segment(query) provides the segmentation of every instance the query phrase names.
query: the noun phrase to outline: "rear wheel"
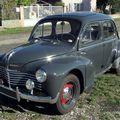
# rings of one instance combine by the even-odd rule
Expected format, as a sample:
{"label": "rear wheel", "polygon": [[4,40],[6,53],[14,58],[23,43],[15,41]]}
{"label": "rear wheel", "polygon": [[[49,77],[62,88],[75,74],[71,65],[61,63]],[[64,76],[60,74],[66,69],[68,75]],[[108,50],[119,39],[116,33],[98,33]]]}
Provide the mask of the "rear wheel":
{"label": "rear wheel", "polygon": [[116,73],[119,77],[120,75],[120,60],[119,63],[118,68],[116,68]]}
{"label": "rear wheel", "polygon": [[61,114],[65,114],[71,111],[74,107],[79,97],[80,93],[80,84],[79,80],[75,75],[71,74],[69,74],[65,79],[63,84],[60,90],[60,95],[56,104],[55,103],[55,107],[58,113]]}
{"label": "rear wheel", "polygon": [[120,75],[120,57],[118,58],[117,58],[113,64],[115,67],[114,67],[116,71],[116,73],[119,77]]}

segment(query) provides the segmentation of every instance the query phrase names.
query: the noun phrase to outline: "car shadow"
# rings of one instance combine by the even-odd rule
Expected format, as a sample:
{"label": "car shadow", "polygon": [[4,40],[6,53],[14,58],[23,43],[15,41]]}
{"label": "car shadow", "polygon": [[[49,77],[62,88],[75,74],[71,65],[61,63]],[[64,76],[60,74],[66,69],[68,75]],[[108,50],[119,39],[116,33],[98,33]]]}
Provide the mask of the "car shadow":
{"label": "car shadow", "polygon": [[17,101],[4,96],[0,94],[0,111],[2,112],[15,113],[16,111],[23,112],[30,111],[42,114],[49,115],[55,115],[55,111],[54,113],[52,106],[48,104],[36,103],[32,102],[28,102],[24,100],[20,101],[22,102],[17,102]]}
{"label": "car shadow", "polygon": [[116,70],[114,69],[109,69],[109,70],[104,73],[107,74],[115,74],[116,76]]}

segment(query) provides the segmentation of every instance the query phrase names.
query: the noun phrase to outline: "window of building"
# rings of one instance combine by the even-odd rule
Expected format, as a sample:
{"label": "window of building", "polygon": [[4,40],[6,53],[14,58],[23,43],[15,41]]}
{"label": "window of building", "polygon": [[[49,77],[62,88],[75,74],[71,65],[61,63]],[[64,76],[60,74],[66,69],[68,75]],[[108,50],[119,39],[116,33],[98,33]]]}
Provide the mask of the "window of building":
{"label": "window of building", "polygon": [[74,3],[74,10],[76,11],[80,11],[80,4],[78,3]]}

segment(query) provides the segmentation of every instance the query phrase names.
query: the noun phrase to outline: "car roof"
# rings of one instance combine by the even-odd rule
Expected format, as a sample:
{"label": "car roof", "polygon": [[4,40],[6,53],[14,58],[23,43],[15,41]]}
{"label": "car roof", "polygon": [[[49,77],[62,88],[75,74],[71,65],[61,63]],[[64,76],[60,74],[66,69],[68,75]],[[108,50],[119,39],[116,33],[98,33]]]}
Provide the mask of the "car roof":
{"label": "car roof", "polygon": [[68,19],[72,19],[77,20],[83,23],[83,24],[86,23],[94,21],[105,20],[111,20],[113,19],[109,16],[101,13],[91,12],[69,12],[71,13],[66,13],[55,15],[48,16],[44,19],[62,19],[62,18],[66,19],[64,18]]}

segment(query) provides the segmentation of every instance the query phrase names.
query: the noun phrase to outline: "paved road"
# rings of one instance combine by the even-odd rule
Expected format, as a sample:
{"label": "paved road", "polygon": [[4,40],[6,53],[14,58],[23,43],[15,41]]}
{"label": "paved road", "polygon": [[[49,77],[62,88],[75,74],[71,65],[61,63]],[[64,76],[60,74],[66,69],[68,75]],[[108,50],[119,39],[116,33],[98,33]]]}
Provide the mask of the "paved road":
{"label": "paved road", "polygon": [[4,36],[0,35],[0,47],[2,45],[6,45],[13,44],[26,42],[28,40],[30,33],[19,33],[21,34],[17,34],[3,35]]}

